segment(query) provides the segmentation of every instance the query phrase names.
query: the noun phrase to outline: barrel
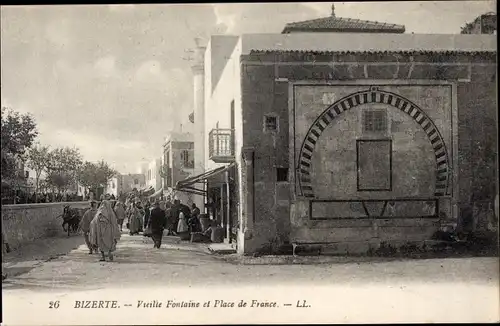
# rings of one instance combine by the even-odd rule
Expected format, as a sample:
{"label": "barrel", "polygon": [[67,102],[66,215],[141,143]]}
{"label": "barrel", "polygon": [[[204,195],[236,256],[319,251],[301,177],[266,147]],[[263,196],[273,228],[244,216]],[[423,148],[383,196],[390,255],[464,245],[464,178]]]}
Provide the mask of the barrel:
{"label": "barrel", "polygon": [[180,232],[182,233],[178,233],[178,235],[180,238],[180,240],[187,241],[189,241],[191,239],[191,235],[190,232]]}
{"label": "barrel", "polygon": [[211,237],[211,241],[214,243],[222,243],[224,239],[224,229],[221,227],[216,227],[212,229]]}

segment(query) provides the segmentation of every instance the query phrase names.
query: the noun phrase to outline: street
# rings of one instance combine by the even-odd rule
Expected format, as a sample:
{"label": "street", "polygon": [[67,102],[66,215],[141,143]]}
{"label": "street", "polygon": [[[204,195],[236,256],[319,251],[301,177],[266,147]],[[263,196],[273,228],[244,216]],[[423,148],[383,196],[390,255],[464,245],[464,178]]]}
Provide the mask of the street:
{"label": "street", "polygon": [[[62,242],[74,241],[81,244],[67,254],[33,265],[28,272],[7,278],[3,284],[3,309],[4,322],[28,324],[39,323],[41,319],[34,319],[32,314],[19,314],[22,307],[28,305],[34,311],[38,310],[43,321],[51,324],[63,320],[68,324],[77,314],[91,319],[85,323],[121,323],[96,309],[89,311],[74,308],[77,300],[118,300],[118,305],[126,299],[137,309],[151,309],[162,302],[164,306],[172,299],[171,306],[183,300],[190,301],[216,300],[212,310],[201,313],[212,323],[231,322],[233,315],[217,313],[218,306],[226,308],[242,299],[249,301],[248,313],[258,309],[265,313],[246,315],[254,322],[286,321],[293,317],[304,318],[304,308],[308,311],[307,320],[318,322],[326,321],[361,322],[382,319],[386,321],[442,321],[475,320],[491,321],[498,320],[498,258],[467,258],[412,260],[352,259],[329,257],[296,258],[293,264],[279,264],[280,257],[238,258],[234,255],[225,256],[211,255],[204,244],[194,244],[180,241],[175,237],[164,237],[162,248],[154,250],[151,239],[140,236],[131,236],[123,233],[113,262],[99,262],[99,255],[89,255],[81,237],[58,239]],[[175,309],[167,316],[163,315],[162,323],[194,323],[201,315],[181,314],[173,320]],[[288,300],[296,308],[285,313],[266,314],[274,300],[278,305]],[[54,300],[67,303],[57,311],[68,314],[68,319],[49,314],[48,304]],[[138,315],[121,315],[127,323],[147,323],[153,315],[145,316],[141,310]],[[328,311],[334,306],[337,313],[325,316],[325,306]],[[7,262],[5,270],[10,271]],[[393,312],[388,315],[387,308]]]}

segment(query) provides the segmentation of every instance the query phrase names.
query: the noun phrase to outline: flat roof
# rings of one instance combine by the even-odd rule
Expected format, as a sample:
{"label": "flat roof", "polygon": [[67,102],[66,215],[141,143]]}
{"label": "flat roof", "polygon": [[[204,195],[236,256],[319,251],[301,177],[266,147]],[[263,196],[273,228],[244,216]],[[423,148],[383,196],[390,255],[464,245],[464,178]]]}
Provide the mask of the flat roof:
{"label": "flat roof", "polygon": [[192,133],[186,132],[171,132],[166,136],[164,140],[164,144],[166,144],[169,142],[193,142],[194,140],[194,136]]}

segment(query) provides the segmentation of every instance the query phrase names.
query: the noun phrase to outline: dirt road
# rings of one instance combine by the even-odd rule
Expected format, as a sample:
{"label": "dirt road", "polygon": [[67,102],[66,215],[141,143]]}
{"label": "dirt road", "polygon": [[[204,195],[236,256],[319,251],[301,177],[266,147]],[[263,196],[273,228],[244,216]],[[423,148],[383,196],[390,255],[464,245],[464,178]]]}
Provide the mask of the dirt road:
{"label": "dirt road", "polygon": [[[281,307],[269,314],[271,308],[246,307],[242,312],[246,322],[286,322],[293,318],[310,318],[305,321],[324,322],[368,322],[377,317],[389,322],[414,321],[489,321],[498,319],[499,296],[498,291],[498,258],[429,259],[425,260],[361,260],[323,259],[321,264],[262,265],[230,263],[209,253],[203,244],[189,244],[172,237],[165,237],[162,249],[154,249],[150,238],[123,234],[113,262],[98,262],[98,255],[89,255],[81,238],[81,244],[67,254],[38,264],[26,273],[10,277],[3,283],[4,322],[36,324],[41,320],[19,312],[25,307],[37,312],[50,324],[72,324],[73,317],[80,325],[84,317],[90,323],[115,323],[121,318],[126,323],[142,324],[150,322],[162,308],[137,308],[138,301],[154,304],[154,299],[165,305],[168,300],[209,301],[219,300],[219,304],[241,300],[262,302],[275,301]],[[161,323],[230,323],[235,317],[229,306],[224,311],[213,307],[203,312],[189,313],[182,309],[172,310],[167,314],[160,314]],[[82,310],[74,308],[75,302],[84,298],[91,300],[116,300],[123,310],[130,303],[129,313],[113,316],[101,309]],[[55,314],[49,303],[57,301],[62,305]],[[131,309],[142,309],[133,314]],[[296,306],[306,300],[303,307]]]}

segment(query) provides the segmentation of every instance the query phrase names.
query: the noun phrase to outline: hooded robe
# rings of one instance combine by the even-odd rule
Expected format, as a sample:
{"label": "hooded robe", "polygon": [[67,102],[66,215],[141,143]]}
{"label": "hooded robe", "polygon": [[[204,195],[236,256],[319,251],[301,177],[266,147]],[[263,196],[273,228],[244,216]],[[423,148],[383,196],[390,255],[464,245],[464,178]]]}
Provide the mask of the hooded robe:
{"label": "hooded robe", "polygon": [[120,238],[121,234],[118,225],[116,216],[112,208],[110,201],[104,200],[98,210],[94,218],[91,223],[90,234],[90,240],[92,244],[98,247],[100,251],[105,252],[116,251],[116,243]]}

